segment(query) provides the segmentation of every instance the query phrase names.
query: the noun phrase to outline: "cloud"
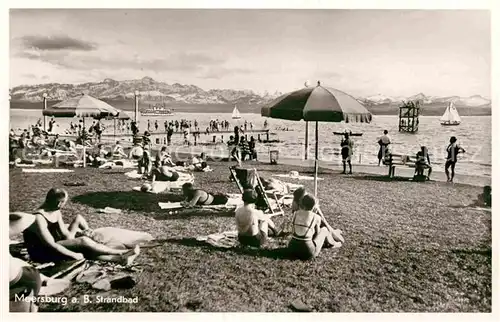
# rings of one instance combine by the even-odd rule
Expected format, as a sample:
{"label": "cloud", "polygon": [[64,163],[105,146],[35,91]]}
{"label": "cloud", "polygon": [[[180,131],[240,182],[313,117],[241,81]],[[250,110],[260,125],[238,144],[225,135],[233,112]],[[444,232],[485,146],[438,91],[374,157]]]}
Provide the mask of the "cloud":
{"label": "cloud", "polygon": [[158,72],[167,71],[201,72],[208,67],[216,67],[226,62],[225,59],[201,53],[178,53],[168,54],[161,58],[144,58],[137,54],[133,55],[125,56],[112,53],[105,54],[96,52],[90,53],[59,51],[45,51],[34,49],[26,49],[14,54],[16,57],[48,63],[56,66],[74,70],[88,70],[99,69],[103,70],[114,69],[126,69],[154,71]]}
{"label": "cloud", "polygon": [[67,36],[41,36],[27,35],[20,38],[20,40],[25,48],[35,49],[39,50],[48,51],[70,50],[83,51],[92,51],[97,49],[97,45],[94,43],[81,40]]}
{"label": "cloud", "polygon": [[251,70],[243,68],[230,68],[219,66],[217,67],[211,67],[198,78],[209,79],[221,79],[228,76],[232,76],[238,74],[251,74],[255,72]]}

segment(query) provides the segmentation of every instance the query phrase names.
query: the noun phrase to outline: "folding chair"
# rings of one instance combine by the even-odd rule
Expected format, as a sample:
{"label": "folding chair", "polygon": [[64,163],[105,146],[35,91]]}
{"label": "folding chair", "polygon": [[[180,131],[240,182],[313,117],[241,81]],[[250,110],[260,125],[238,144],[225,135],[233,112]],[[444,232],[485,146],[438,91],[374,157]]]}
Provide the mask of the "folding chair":
{"label": "folding chair", "polygon": [[[231,176],[236,183],[241,193],[243,193],[245,189],[253,189],[257,192],[258,198],[256,205],[258,209],[262,210],[271,216],[284,215],[284,211],[281,205],[280,200],[277,196],[275,192],[269,192],[265,190],[263,185],[261,181],[255,168],[249,169],[245,169],[233,167],[230,167]],[[270,196],[274,199],[274,203],[271,203]]]}

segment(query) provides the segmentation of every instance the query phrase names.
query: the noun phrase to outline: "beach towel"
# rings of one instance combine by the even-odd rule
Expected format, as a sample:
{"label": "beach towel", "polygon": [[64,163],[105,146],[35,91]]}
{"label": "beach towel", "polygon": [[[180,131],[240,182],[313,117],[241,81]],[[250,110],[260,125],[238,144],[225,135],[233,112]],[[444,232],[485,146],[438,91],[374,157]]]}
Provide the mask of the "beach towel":
{"label": "beach towel", "polygon": [[[306,176],[298,175],[298,176],[287,174],[274,174],[276,175],[271,175],[277,177],[288,178],[300,180],[314,180],[314,177],[312,176]],[[323,178],[318,178],[318,180],[323,180]]]}
{"label": "beach towel", "polygon": [[35,164],[24,164],[20,163],[18,164],[12,164],[15,165],[16,167],[25,168],[31,168],[35,167]]}
{"label": "beach towel", "polygon": [[26,169],[24,168],[23,167],[22,172],[27,173],[59,173],[74,172],[74,170],[66,169]]}
{"label": "beach towel", "polygon": [[144,232],[139,231],[135,231],[114,227],[104,227],[93,230],[93,232],[96,237],[101,243],[113,248],[122,249],[130,249],[141,243],[152,241],[154,239],[151,234]]}
{"label": "beach towel", "polygon": [[233,230],[234,231],[227,231],[220,233],[213,234],[205,236],[200,236],[195,239],[198,241],[202,241],[207,243],[215,247],[222,248],[226,248],[226,249],[235,247],[239,244],[237,236],[238,236],[238,232]]}

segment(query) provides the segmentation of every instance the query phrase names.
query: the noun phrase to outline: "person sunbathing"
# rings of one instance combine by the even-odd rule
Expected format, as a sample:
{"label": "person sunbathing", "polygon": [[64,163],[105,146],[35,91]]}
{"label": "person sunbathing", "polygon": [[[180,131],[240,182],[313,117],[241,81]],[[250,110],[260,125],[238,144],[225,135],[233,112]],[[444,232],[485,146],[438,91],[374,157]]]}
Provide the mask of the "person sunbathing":
{"label": "person sunbathing", "polygon": [[184,195],[185,199],[181,204],[184,208],[190,208],[199,205],[225,205],[228,201],[228,197],[223,194],[212,194],[201,189],[195,189],[192,183],[184,183],[182,187],[183,197]]}
{"label": "person sunbathing", "polygon": [[152,184],[156,181],[165,181],[174,182],[178,180],[179,179],[179,175],[177,171],[172,170],[172,168],[168,166],[161,166],[157,168],[155,168],[152,172]]}
{"label": "person sunbathing", "polygon": [[127,154],[125,153],[123,148],[120,142],[121,141],[116,141],[116,145],[114,147],[112,151],[112,153],[114,157],[126,158],[127,156]]}
{"label": "person sunbathing", "polygon": [[273,235],[277,236],[277,231],[275,226],[271,219],[260,210],[256,209],[256,203],[258,196],[254,189],[246,189],[242,195],[242,199],[245,204],[237,209],[236,208],[235,217],[238,233],[238,241],[243,245],[256,247],[260,247],[266,243],[269,235],[269,231],[271,231]]}
{"label": "person sunbathing", "polygon": [[316,201],[313,196],[306,194],[300,201],[299,208],[295,213],[292,220],[292,238],[289,243],[288,248],[291,257],[304,260],[308,260],[318,256],[322,248],[336,245],[336,242],[329,230],[326,226],[321,227],[322,218],[314,212]]}
{"label": "person sunbathing", "polygon": [[41,263],[69,260],[78,260],[84,258],[116,262],[128,265],[138,256],[139,252],[138,246],[131,250],[114,249],[99,243],[89,237],[90,233],[89,226],[83,217],[78,215],[68,227],[62,219],[61,209],[65,206],[69,196],[65,190],[57,188],[51,188],[47,194],[45,201],[35,213],[35,220],[23,233],[24,240],[29,256],[33,261]]}
{"label": "person sunbathing", "polygon": [[197,156],[193,157],[192,162],[193,167],[194,165],[194,170],[197,171],[204,171],[208,166],[206,160],[206,158],[205,153],[201,153],[200,156]]}

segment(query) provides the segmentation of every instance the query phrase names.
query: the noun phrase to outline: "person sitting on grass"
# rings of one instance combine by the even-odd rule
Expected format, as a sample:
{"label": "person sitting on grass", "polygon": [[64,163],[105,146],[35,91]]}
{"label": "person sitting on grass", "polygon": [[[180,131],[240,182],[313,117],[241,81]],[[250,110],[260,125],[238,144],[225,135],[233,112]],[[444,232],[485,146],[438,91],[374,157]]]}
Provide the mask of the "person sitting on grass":
{"label": "person sitting on grass", "polygon": [[171,167],[167,166],[162,166],[158,167],[155,167],[153,171],[152,172],[152,184],[156,181],[163,181],[174,182],[178,180],[179,176],[178,172],[174,171]]}
{"label": "person sitting on grass", "polygon": [[415,172],[415,176],[418,176],[423,177],[424,175],[424,170],[428,168],[428,174],[426,178],[426,180],[430,180],[430,177],[432,170],[430,158],[428,151],[428,149],[424,146],[422,146],[420,151],[416,153]]}
{"label": "person sitting on grass", "polygon": [[112,153],[114,157],[125,158],[127,157],[127,154],[125,153],[120,141],[116,141],[116,145],[114,147],[112,151]]}
{"label": "person sitting on grass", "polygon": [[131,250],[114,249],[107,246],[96,241],[91,238],[92,232],[84,218],[78,214],[69,227],[65,224],[62,218],[61,209],[65,206],[69,196],[65,190],[57,188],[51,188],[47,194],[45,201],[35,213],[35,220],[27,229],[23,231],[24,242],[31,260],[41,263],[53,262],[69,260],[79,260],[84,258],[98,260],[116,262],[129,266],[138,255],[140,250],[138,246]]}
{"label": "person sitting on grass", "polygon": [[265,244],[269,235],[269,230],[275,236],[278,234],[275,226],[271,219],[260,210],[256,209],[257,193],[252,189],[247,189],[242,193],[242,198],[244,205],[238,208],[235,213],[235,216],[238,233],[239,244],[256,247],[260,247]]}
{"label": "person sitting on grass", "polygon": [[206,157],[205,153],[202,153],[198,156],[193,157],[192,162],[193,167],[194,165],[194,170],[197,171],[204,171],[208,166],[206,161]]}
{"label": "person sitting on grass", "polygon": [[293,217],[292,224],[292,238],[289,243],[288,248],[291,257],[297,259],[308,260],[318,256],[323,247],[330,247],[335,246],[338,244],[334,239],[328,228],[325,226],[321,227],[322,220],[320,216],[313,211],[316,205],[316,200],[313,196],[306,194],[300,201],[299,210],[296,211]]}
{"label": "person sitting on grass", "polygon": [[191,208],[195,206],[210,205],[223,205],[227,203],[228,199],[227,195],[221,194],[212,194],[201,189],[195,189],[192,183],[184,183],[182,187],[183,195],[186,199],[180,204],[186,208]]}
{"label": "person sitting on grass", "polygon": [[[316,204],[313,210],[313,212],[320,216],[321,220],[321,227],[327,227],[333,237],[335,241],[343,243],[345,241],[341,234],[342,234],[342,231],[338,229],[334,229],[327,221],[319,205],[319,201],[316,201]],[[293,191],[293,199],[291,208],[292,210],[292,214],[295,214],[300,208],[300,204],[303,197],[307,195],[305,188],[301,187]]]}
{"label": "person sitting on grass", "polygon": [[175,163],[172,161],[171,157],[167,151],[167,147],[163,146],[160,151],[156,156],[155,161],[155,166],[158,167],[167,166],[171,167],[175,167]]}

